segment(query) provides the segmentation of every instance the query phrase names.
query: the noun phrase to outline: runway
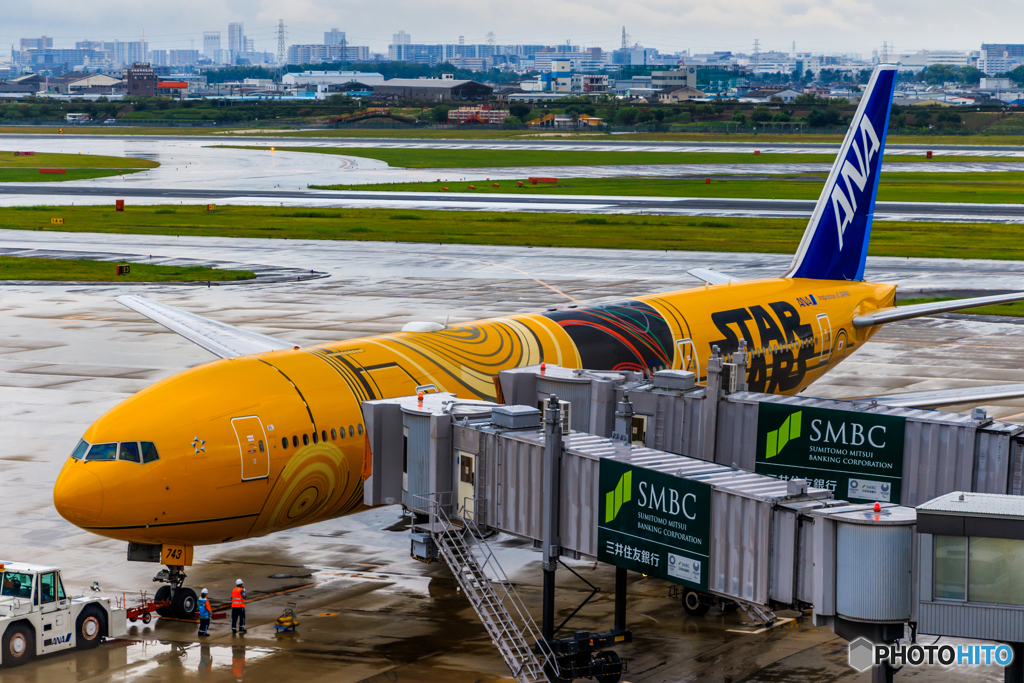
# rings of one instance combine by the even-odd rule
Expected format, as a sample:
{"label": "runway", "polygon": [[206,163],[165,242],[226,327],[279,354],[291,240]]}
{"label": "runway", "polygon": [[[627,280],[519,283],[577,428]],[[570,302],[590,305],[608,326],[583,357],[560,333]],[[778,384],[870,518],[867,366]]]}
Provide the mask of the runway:
{"label": "runway", "polygon": [[[6,430],[0,448],[0,516],[6,520],[0,540],[5,558],[61,565],[69,592],[80,596],[97,580],[105,595],[136,599],[160,566],[125,562],[124,544],[89,535],[62,520],[52,507],[51,490],[58,471],[86,427],[117,402],[169,375],[213,359],[209,353],[114,302],[119,294],[139,294],[195,313],[303,345],[394,331],[412,320],[462,321],[565,306],[567,297],[592,303],[700,285],[684,271],[705,266],[742,278],[778,276],[789,263],[789,255],[738,254],[503,247],[0,231],[0,249],[199,260],[274,270],[315,269],[326,278],[204,287],[107,283],[0,283],[0,413]],[[253,681],[302,677],[304,682],[443,681],[450,683],[510,680],[504,665],[450,574],[437,565],[424,566],[409,559],[408,537],[393,506],[255,539],[198,549],[188,582],[209,588],[215,601],[227,596],[237,577],[244,577],[251,596],[248,635],[232,638],[224,621],[215,621],[208,643],[197,640],[195,624],[162,620],[131,626],[127,639],[92,650],[43,658],[23,668],[0,671],[0,683],[120,681]],[[850,678],[844,642],[803,618],[782,629],[753,634],[741,612],[689,618],[659,580],[630,575],[629,622],[635,641],[616,650],[631,660],[630,682],[657,683],[682,680],[804,683],[810,669],[819,683],[846,683]],[[1024,325],[967,317],[922,319],[888,326],[806,393],[835,398],[1024,380]],[[1024,280],[1024,262],[869,258],[870,279],[899,282],[902,289],[1013,289]],[[540,609],[539,555],[527,545],[506,536],[497,541],[502,563],[535,615]],[[604,589],[567,627],[606,629],[611,622],[613,575],[607,566],[571,561],[574,570]],[[557,615],[564,619],[586,595],[585,585],[560,567]],[[271,624],[288,602],[294,602],[302,624],[295,635],[275,636]],[[1024,422],[1024,400],[1005,400],[985,406],[991,416]],[[963,679],[960,671],[935,667],[917,671],[922,680],[951,683]],[[1003,675],[996,666],[971,669],[972,680],[996,683]]]}
{"label": "runway", "polygon": [[[109,136],[77,135],[72,132],[61,135],[4,135],[0,140],[18,139],[27,142],[40,139],[93,140],[112,137],[142,142],[165,142],[169,140],[210,144],[260,144],[286,146],[326,146],[335,147],[479,149],[500,150],[620,151],[627,152],[643,151],[752,153],[756,150],[784,154],[837,154],[840,144],[832,142],[792,142],[778,141],[776,136],[766,135],[764,142],[738,142],[662,141],[632,140],[630,134],[621,134],[619,139],[588,139],[586,132],[565,140],[543,132],[526,139],[393,138],[347,137],[337,136],[248,134],[226,131],[221,134],[196,136],[182,135],[169,136],[139,135]],[[901,155],[922,155],[929,150],[938,155],[963,156],[1024,157],[1024,148],[1010,145],[958,144],[941,143],[942,138],[937,136],[935,144],[886,144],[886,154]]]}
{"label": "runway", "polygon": [[[661,214],[665,215],[805,218],[810,216],[815,202],[810,200],[724,199],[574,195],[538,195],[443,193],[276,190],[248,191],[134,187],[113,188],[46,184],[16,187],[0,184],[0,206],[65,205],[71,203],[97,205],[112,204],[115,199],[124,199],[143,204],[207,204],[262,205],[340,208],[382,208],[519,212],[568,212],[618,214]],[[1024,204],[998,204],[877,202],[875,220],[891,221],[990,222],[1016,223],[1024,220]]]}

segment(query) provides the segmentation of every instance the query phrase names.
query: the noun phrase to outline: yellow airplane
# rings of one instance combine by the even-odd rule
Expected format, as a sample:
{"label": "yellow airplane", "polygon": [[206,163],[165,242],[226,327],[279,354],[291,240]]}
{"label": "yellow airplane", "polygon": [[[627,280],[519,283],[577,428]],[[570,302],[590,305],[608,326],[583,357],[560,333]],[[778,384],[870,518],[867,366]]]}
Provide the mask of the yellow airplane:
{"label": "yellow airplane", "polygon": [[897,67],[882,64],[872,76],[789,271],[779,278],[740,282],[711,271],[695,270],[707,286],[604,304],[505,317],[452,327],[416,322],[397,333],[302,348],[132,296],[118,300],[222,357],[171,377],[136,394],[100,417],[87,431],[62,469],[54,489],[54,504],[64,519],[95,534],[130,542],[129,559],[157,560],[168,567],[157,576],[168,583],[156,597],[173,603],[162,612],[189,616],[195,611],[195,594],[183,584],[194,546],[227,543],[360,511],[368,443],[361,419],[361,401],[414,394],[424,384],[465,398],[496,399],[495,378],[501,370],[546,362],[570,368],[651,372],[663,368],[692,369],[702,380],[713,345],[728,355],[745,343],[749,353],[748,384],[752,391],[792,394],[802,390],[866,342],[882,323],[995,302],[1024,299],[1024,293],[895,308],[895,286],[862,281]]}

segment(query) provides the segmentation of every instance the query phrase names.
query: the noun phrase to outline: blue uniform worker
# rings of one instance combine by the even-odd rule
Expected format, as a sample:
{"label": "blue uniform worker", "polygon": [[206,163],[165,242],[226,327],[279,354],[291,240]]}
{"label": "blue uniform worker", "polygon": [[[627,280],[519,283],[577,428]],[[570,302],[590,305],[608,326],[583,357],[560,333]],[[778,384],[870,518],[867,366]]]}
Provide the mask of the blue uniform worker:
{"label": "blue uniform worker", "polygon": [[199,626],[198,637],[209,636],[209,627],[212,614],[212,610],[208,595],[208,590],[204,588],[201,591],[198,607],[199,621]]}

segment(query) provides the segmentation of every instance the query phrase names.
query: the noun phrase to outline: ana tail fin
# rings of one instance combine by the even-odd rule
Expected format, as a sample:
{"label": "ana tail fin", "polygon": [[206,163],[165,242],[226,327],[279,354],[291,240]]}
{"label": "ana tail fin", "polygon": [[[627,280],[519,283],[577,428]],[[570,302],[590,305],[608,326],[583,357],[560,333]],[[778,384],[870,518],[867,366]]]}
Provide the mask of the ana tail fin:
{"label": "ana tail fin", "polygon": [[892,101],[898,66],[890,64],[881,64],[876,67],[861,99],[848,131],[786,277],[799,278],[861,281],[863,276]]}

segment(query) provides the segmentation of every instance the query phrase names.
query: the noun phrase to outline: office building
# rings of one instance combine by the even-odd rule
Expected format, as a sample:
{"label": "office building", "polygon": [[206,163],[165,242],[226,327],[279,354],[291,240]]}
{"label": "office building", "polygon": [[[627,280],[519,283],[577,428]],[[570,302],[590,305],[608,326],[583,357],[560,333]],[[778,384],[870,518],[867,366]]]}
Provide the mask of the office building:
{"label": "office building", "polygon": [[150,64],[145,62],[133,63],[132,66],[124,70],[125,93],[127,96],[138,97],[147,96],[151,97],[156,96],[158,79],[155,72]]}
{"label": "office building", "polygon": [[333,27],[330,31],[324,33],[324,44],[328,46],[340,46],[346,43],[346,36],[345,32]]}
{"label": "office building", "polygon": [[411,36],[403,30],[398,33],[393,35],[392,45],[409,45],[411,42]]}
{"label": "office building", "polygon": [[205,31],[203,34],[203,55],[212,60],[216,60],[217,54],[221,48],[220,31]]}
{"label": "office building", "polygon": [[228,23],[228,40],[227,49],[237,54],[245,51],[245,46],[244,27],[242,22]]}

